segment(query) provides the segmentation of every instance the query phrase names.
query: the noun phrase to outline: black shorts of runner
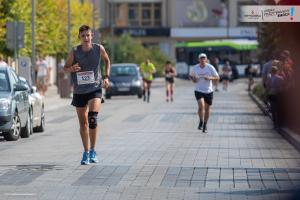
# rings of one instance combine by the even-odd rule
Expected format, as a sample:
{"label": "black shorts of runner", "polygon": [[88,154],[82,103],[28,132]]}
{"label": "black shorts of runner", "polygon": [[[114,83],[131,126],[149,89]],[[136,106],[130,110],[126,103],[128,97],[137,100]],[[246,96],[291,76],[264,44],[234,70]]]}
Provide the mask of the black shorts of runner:
{"label": "black shorts of runner", "polygon": [[149,80],[143,78],[143,81],[147,83],[147,84],[151,84],[152,82],[153,81]]}
{"label": "black shorts of runner", "polygon": [[200,100],[198,99],[204,98],[205,103],[209,104],[207,105],[212,105],[213,97],[213,92],[209,93],[204,93],[196,91],[195,92],[195,97],[198,102]]}
{"label": "black shorts of runner", "polygon": [[173,77],[171,78],[165,78],[166,82],[169,83],[173,84],[174,82],[174,78]]}
{"label": "black shorts of runner", "polygon": [[98,90],[90,93],[84,94],[73,94],[73,97],[71,105],[75,106],[76,107],[85,107],[88,103],[88,101],[95,98],[100,98],[101,100],[102,96],[102,90]]}
{"label": "black shorts of runner", "polygon": [[223,75],[222,79],[225,80],[230,80],[230,79],[229,75]]}

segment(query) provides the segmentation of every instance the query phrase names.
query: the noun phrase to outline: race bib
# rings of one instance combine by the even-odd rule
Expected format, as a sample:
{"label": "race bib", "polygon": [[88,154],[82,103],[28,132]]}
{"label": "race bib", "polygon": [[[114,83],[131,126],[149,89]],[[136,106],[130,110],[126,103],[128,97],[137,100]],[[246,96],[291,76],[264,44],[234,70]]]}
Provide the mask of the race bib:
{"label": "race bib", "polygon": [[77,72],[77,81],[78,85],[90,84],[95,83],[95,79],[94,72],[92,71],[85,71],[83,72]]}
{"label": "race bib", "polygon": [[166,74],[167,79],[168,78],[172,78],[173,77],[172,74],[168,73],[169,74]]}
{"label": "race bib", "polygon": [[151,77],[151,73],[145,72],[143,74],[144,78],[150,78]]}

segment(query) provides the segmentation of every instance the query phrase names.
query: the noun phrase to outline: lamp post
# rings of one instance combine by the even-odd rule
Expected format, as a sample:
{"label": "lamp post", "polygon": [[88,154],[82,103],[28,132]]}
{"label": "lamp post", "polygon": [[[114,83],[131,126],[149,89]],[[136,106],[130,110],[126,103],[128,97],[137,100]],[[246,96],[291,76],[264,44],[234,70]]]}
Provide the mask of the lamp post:
{"label": "lamp post", "polygon": [[93,5],[93,11],[92,24],[93,30],[95,30],[95,16],[96,10],[95,12],[96,7],[95,4],[95,0],[92,1]]}
{"label": "lamp post", "polygon": [[111,41],[111,63],[115,62],[114,61],[114,19],[113,21],[114,15],[114,9],[113,0],[109,0],[110,11],[109,12],[110,16],[109,14],[110,18],[110,25]]}
{"label": "lamp post", "polygon": [[67,41],[68,53],[71,49],[71,11],[70,4],[70,0],[67,0],[67,5],[68,9],[67,7],[68,13],[68,30],[67,37]]}
{"label": "lamp post", "polygon": [[31,22],[31,30],[32,34],[31,37],[32,35],[31,41],[32,39],[32,47],[31,64],[32,67],[31,68],[32,84],[35,85],[35,79],[36,81],[35,73],[36,57],[35,52],[36,54],[35,43],[35,14],[36,10],[35,5],[35,0],[31,0],[32,5]]}
{"label": "lamp post", "polygon": [[230,37],[230,31],[229,33],[230,25],[230,12],[229,11],[230,7],[229,0],[226,0],[226,10],[227,14],[226,12],[227,16],[226,30],[227,34],[226,32],[227,38],[228,40]]}

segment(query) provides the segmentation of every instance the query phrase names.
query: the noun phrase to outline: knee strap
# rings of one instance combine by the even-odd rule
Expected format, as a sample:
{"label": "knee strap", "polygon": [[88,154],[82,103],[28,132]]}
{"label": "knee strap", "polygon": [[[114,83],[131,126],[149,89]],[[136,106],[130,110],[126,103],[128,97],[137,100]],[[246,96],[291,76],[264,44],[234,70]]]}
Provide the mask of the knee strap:
{"label": "knee strap", "polygon": [[94,129],[98,126],[97,125],[98,112],[89,111],[88,114],[88,119],[89,127],[90,129]]}

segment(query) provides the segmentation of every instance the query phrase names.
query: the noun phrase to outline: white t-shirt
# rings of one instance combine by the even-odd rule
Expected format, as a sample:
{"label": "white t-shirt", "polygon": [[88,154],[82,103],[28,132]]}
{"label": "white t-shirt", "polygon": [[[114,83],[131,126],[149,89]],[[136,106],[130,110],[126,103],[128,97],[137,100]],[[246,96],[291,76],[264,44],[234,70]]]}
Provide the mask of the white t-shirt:
{"label": "white t-shirt", "polygon": [[38,68],[38,71],[37,76],[40,77],[47,76],[48,65],[46,61],[45,60],[41,60],[43,61],[39,61],[37,64]]}
{"label": "white t-shirt", "polygon": [[7,63],[3,61],[0,61],[0,66],[7,66]]}
{"label": "white t-shirt", "polygon": [[217,72],[214,67],[210,64],[206,64],[204,68],[201,68],[199,63],[192,68],[191,76],[193,76],[198,80],[195,87],[195,91],[196,91],[204,93],[209,93],[213,92],[213,89],[212,80],[205,80],[205,76],[215,77],[219,77],[218,73]]}

